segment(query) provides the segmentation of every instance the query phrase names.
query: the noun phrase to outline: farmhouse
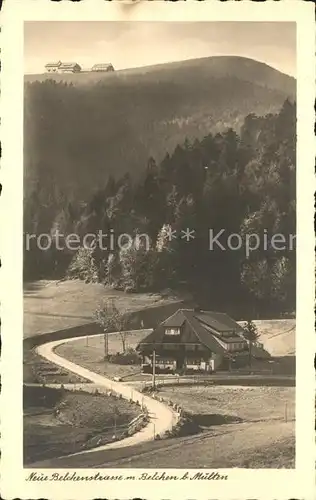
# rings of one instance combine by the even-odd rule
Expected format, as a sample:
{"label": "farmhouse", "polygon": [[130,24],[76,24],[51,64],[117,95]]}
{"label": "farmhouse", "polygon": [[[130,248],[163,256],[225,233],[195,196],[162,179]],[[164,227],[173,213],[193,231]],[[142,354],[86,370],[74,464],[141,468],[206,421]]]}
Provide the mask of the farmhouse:
{"label": "farmhouse", "polygon": [[164,321],[139,343],[137,349],[142,356],[143,371],[152,370],[153,358],[153,352],[155,352],[155,365],[157,372],[162,371],[174,372],[180,370],[188,372],[210,372],[227,366],[229,361],[248,352],[248,344],[243,335],[245,330],[225,313],[196,310],[180,309]]}
{"label": "farmhouse", "polygon": [[79,64],[75,62],[63,62],[65,63],[61,63],[61,64],[58,69],[59,69],[59,72],[64,73],[76,73],[81,71],[81,68]]}
{"label": "farmhouse", "polygon": [[114,70],[114,68],[112,64],[110,63],[97,63],[99,64],[95,64],[91,69],[91,71],[96,72],[113,72]]}
{"label": "farmhouse", "polygon": [[60,67],[62,63],[60,60],[55,62],[50,62],[45,65],[45,68],[48,73],[54,73],[58,72]]}

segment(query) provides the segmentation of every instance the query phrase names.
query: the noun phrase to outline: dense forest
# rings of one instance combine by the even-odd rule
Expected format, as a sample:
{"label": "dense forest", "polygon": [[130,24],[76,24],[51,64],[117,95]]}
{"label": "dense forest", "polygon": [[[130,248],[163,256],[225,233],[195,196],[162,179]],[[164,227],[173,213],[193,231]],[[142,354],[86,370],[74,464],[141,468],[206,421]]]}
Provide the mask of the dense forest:
{"label": "dense forest", "polygon": [[119,71],[99,76],[92,73],[57,75],[42,75],[43,81],[26,79],[24,101],[24,189],[26,210],[31,202],[31,196],[36,191],[40,205],[64,206],[64,199],[71,201],[86,200],[94,193],[96,186],[105,185],[109,173],[117,178],[128,171],[133,179],[141,174],[150,156],[160,163],[167,152],[172,153],[178,144],[184,143],[186,137],[191,141],[195,139],[201,140],[210,133],[222,132],[231,126],[238,134],[245,118],[250,112],[260,116],[278,111],[286,98],[294,99],[296,80],[268,66],[253,60],[237,57],[211,57],[130,70]]}
{"label": "dense forest", "polygon": [[[51,249],[40,251],[32,240],[30,250],[24,252],[24,269],[25,279],[66,276],[101,282],[126,291],[155,291],[168,288],[188,290],[201,302],[220,307],[233,303],[240,305],[247,303],[256,311],[285,312],[295,309],[295,251],[287,247],[278,251],[270,245],[266,247],[261,243],[258,249],[246,256],[244,246],[238,250],[223,249],[216,245],[210,250],[210,228],[215,234],[223,229],[226,235],[222,241],[225,246],[228,234],[237,233],[244,239],[250,234],[284,234],[286,241],[296,230],[296,217],[295,194],[296,106],[287,98],[279,112],[259,116],[250,112],[239,127],[206,134],[193,140],[183,140],[161,159],[150,157],[137,176],[131,175],[128,167],[123,175],[111,175],[87,201],[66,195],[43,168],[29,181],[34,187],[29,190],[25,203],[24,224],[25,232],[38,234],[48,232],[56,235],[57,230],[65,235],[76,232],[82,238],[85,234],[101,232],[115,236],[126,233],[134,237],[134,243],[127,248],[81,248],[77,251]],[[38,140],[43,148],[59,129],[60,140],[59,121],[52,121],[50,130],[43,129]],[[137,235],[146,233],[150,239],[150,249],[138,243]],[[187,228],[194,230],[194,238],[187,242],[181,231]],[[78,158],[88,154],[83,140],[82,149],[76,151]],[[73,119],[84,122],[84,106]],[[71,86],[66,86],[69,95],[68,106],[72,101]],[[93,161],[89,149],[90,159],[86,158],[87,170]],[[176,238],[167,237],[175,230]],[[40,106],[41,92],[36,94]],[[53,116],[55,102],[50,103]],[[37,161],[29,157],[26,161]],[[42,183],[41,175],[46,177]]]}

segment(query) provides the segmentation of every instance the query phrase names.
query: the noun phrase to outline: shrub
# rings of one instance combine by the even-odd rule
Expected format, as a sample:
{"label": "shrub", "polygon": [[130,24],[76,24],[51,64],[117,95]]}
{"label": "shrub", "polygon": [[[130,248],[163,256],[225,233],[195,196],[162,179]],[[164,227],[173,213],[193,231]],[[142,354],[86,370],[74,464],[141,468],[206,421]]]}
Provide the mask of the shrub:
{"label": "shrub", "polygon": [[141,358],[137,351],[133,349],[129,349],[124,353],[117,353],[114,355],[109,356],[108,361],[115,364],[124,365],[140,365],[141,361]]}

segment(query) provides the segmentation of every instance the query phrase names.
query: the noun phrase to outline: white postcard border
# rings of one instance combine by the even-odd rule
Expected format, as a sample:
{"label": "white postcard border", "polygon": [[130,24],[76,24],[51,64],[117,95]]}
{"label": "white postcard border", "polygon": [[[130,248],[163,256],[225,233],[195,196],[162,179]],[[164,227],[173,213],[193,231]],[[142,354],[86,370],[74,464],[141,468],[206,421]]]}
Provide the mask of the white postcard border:
{"label": "white postcard border", "polygon": [[[314,321],[314,235],[313,231],[314,159],[315,141],[314,134],[315,58],[314,4],[293,0],[261,3],[243,2],[135,2],[107,2],[88,0],[79,3],[19,0],[6,0],[2,14],[1,137],[3,154],[0,173],[3,186],[1,198],[1,259],[2,339],[3,343],[1,367],[2,371],[1,417],[2,437],[1,491],[4,498],[19,498],[86,499],[99,497],[124,499],[139,497],[151,499],[172,498],[218,498],[222,499],[253,498],[312,498],[314,491],[314,399],[315,389],[313,364],[315,348]],[[22,340],[23,332],[22,255],[23,155],[23,22],[28,20],[37,21],[44,20],[185,21],[284,21],[297,23],[297,105],[298,109],[297,186],[297,331],[296,344],[297,359],[296,426],[296,470],[263,470],[219,469],[220,474],[229,476],[226,481],[126,481],[77,481],[35,482],[25,481],[31,470],[22,468],[23,415],[22,406]],[[137,469],[107,469],[108,475],[139,475],[144,471]],[[95,474],[97,470],[78,469],[79,476]],[[167,469],[167,472],[181,476],[185,471]]]}

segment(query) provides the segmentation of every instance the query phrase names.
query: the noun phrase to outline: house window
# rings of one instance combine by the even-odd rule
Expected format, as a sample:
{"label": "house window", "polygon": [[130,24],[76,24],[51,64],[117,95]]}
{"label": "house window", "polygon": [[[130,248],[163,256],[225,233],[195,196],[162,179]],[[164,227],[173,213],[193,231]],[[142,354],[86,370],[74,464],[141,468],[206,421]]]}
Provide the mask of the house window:
{"label": "house window", "polygon": [[180,328],[166,328],[165,330],[165,334],[168,335],[180,335]]}
{"label": "house window", "polygon": [[174,361],[170,359],[159,359],[157,364],[166,365],[173,365],[174,363]]}
{"label": "house window", "polygon": [[192,365],[199,366],[201,364],[201,360],[199,359],[192,359],[187,360],[187,365]]}

